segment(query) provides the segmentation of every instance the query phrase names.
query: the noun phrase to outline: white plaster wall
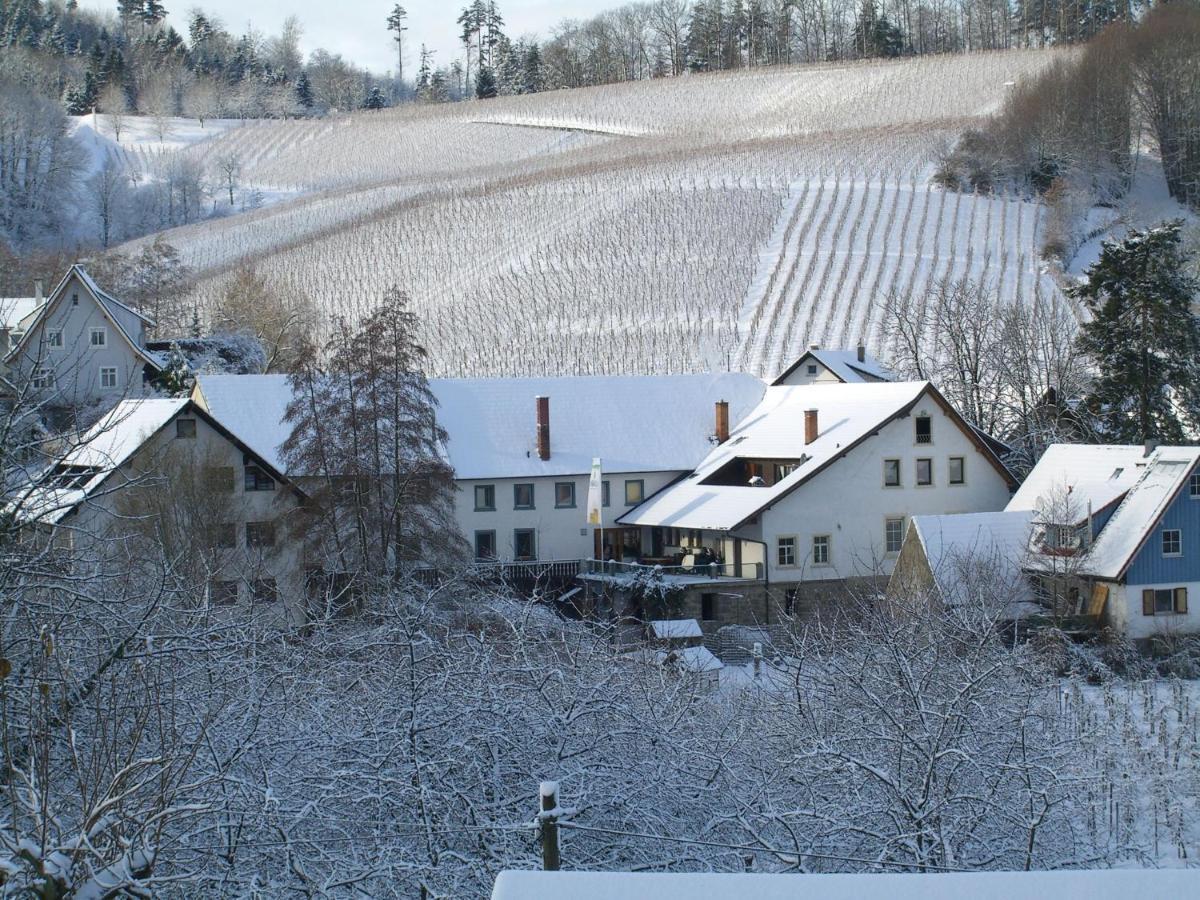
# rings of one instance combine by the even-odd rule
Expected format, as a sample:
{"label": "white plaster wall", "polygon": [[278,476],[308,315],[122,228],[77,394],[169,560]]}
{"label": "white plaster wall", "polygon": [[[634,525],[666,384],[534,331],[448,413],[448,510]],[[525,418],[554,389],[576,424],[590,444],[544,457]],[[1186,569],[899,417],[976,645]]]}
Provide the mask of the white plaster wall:
{"label": "white plaster wall", "polygon": [[[1107,606],[1110,623],[1118,631],[1135,640],[1145,639],[1158,635],[1183,634],[1200,632],[1200,582],[1128,585],[1112,584]],[[1142,590],[1147,589],[1172,589],[1178,587],[1186,587],[1188,592],[1188,612],[1183,614],[1177,613],[1162,613],[1151,616],[1144,615],[1142,611]]]}
{"label": "white plaster wall", "polygon": [[[923,397],[910,416],[893,421],[797,490],[760,516],[759,527],[744,530],[746,534],[766,540],[770,581],[815,581],[891,573],[898,555],[884,553],[885,518],[904,517],[906,530],[914,515],[961,513],[1001,510],[1011,497],[1005,479],[934,401]],[[789,535],[797,536],[797,565],[788,567],[777,565],[777,537]],[[824,534],[831,536],[830,561],[827,566],[813,566],[811,560],[812,537]],[[883,461],[887,458],[901,459],[901,487],[883,487]],[[932,444],[916,444],[914,419],[920,412],[931,415]],[[933,486],[916,486],[916,459],[926,457],[933,458]],[[953,455],[965,457],[965,484],[949,485],[948,459]],[[797,457],[803,452],[803,446],[796,447]]]}
{"label": "white plaster wall", "polygon": [[[513,532],[517,529],[535,529],[537,542],[537,559],[542,560],[573,560],[593,557],[593,528],[586,523],[588,480],[586,475],[552,477],[466,480],[457,481],[455,512],[459,527],[473,554],[475,531],[492,530],[496,532],[497,555],[502,560],[511,560],[513,556]],[[625,501],[625,480],[644,480],[646,498],[678,478],[683,471],[640,473],[605,473],[604,478],[610,482],[610,506],[603,509],[603,523],[606,528],[615,527],[616,518],[631,509]],[[475,485],[491,484],[495,486],[496,506],[495,511],[474,511]],[[534,483],[535,509],[514,509],[514,486],[518,483]],[[564,481],[575,483],[575,508],[555,508],[555,483]]]}

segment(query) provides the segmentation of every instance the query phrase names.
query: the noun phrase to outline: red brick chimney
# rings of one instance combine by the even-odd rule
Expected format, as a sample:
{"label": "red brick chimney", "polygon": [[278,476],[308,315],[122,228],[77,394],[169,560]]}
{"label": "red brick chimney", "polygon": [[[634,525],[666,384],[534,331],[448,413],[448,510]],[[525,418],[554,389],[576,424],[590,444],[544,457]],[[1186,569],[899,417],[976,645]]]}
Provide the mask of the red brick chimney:
{"label": "red brick chimney", "polygon": [[718,443],[725,443],[729,438],[729,405],[727,401],[720,400],[715,403],[715,436]]}
{"label": "red brick chimney", "polygon": [[805,434],[805,444],[811,444],[817,439],[819,430],[818,427],[818,410],[814,409],[809,409],[804,412]]}
{"label": "red brick chimney", "polygon": [[549,406],[550,398],[546,396],[536,396],[536,436],[538,457],[543,461],[551,459],[550,438],[550,417]]}

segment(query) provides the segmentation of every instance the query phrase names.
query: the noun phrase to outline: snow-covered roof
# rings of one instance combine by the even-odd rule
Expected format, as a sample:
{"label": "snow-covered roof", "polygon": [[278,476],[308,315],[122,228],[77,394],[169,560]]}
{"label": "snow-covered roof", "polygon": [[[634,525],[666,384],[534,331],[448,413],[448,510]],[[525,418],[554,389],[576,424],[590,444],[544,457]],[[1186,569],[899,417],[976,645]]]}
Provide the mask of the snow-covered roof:
{"label": "snow-covered roof", "polygon": [[1063,505],[1063,494],[1070,489],[1070,505],[1078,515],[1076,521],[1086,518],[1089,502],[1096,513],[1125,494],[1141,476],[1147,461],[1142,445],[1108,445],[1052,444],[1046,451],[1006,506],[1008,511],[1044,509],[1051,500]]}
{"label": "snow-covered roof", "polygon": [[1109,579],[1116,579],[1122,576],[1175,497],[1188,485],[1190,475],[1200,461],[1200,447],[1161,447],[1154,451],[1139,470],[1140,476],[1103,527],[1081,562],[1079,573]]}
{"label": "snow-covered roof", "polygon": [[[744,416],[760,401],[767,387],[760,379],[739,372],[696,375],[648,376],[592,376],[537,378],[465,379],[431,380],[430,385],[439,402],[438,419],[450,436],[448,451],[458,478],[466,479],[588,474],[593,457],[600,457],[604,472],[688,471],[711,449],[710,437],[715,432],[714,405],[719,399],[729,402],[730,422]],[[535,399],[538,395],[550,397],[550,460],[538,459],[535,441]]]}
{"label": "snow-covered roof", "polygon": [[232,432],[280,471],[287,471],[278,449],[290,434],[291,426],[282,419],[293,394],[287,376],[278,374],[258,375],[200,374],[196,381],[197,401],[206,408]]}
{"label": "snow-covered roof", "polygon": [[[926,392],[937,393],[928,382],[879,382],[851,384],[818,384],[768,387],[761,403],[731,431],[730,439],[712,450],[691,475],[657,493],[619,519],[622,524],[659,526],[724,531],[732,530],[815,475],[863,439],[868,438],[889,420],[911,408]],[[712,484],[704,483],[725,465],[739,458],[798,461],[795,471],[770,486]],[[818,436],[812,443],[805,445],[805,411],[816,409],[818,417]]]}
{"label": "snow-covered roof", "polygon": [[677,667],[679,671],[691,674],[698,674],[719,671],[724,668],[724,664],[710,651],[702,645],[690,647],[656,651],[656,659],[662,664],[669,663]]}
{"label": "snow-covered roof", "polygon": [[128,399],[121,402],[79,437],[78,441],[54,466],[59,472],[72,474],[72,485],[54,484],[55,476],[49,472],[39,477],[37,486],[21,494],[13,504],[14,512],[24,521],[53,524],[59,521],[97,489],[109,475],[130,459],[147,441],[190,403],[187,399]]}
{"label": "snow-covered roof", "polygon": [[857,350],[833,350],[813,348],[807,351],[786,370],[778,376],[772,384],[777,386],[782,384],[792,373],[811,359],[819,363],[831,372],[843,383],[856,383],[886,381],[892,381],[896,377],[879,360],[865,351],[860,361]]}
{"label": "snow-covered roof", "polygon": [[965,897],[980,900],[1122,900],[1132,897],[1183,897],[1200,895],[1200,869],[1105,869],[1101,870],[1003,871],[948,873],[801,874],[668,873],[503,871],[497,876],[491,900],[734,900],[958,900]]}
{"label": "snow-covered roof", "polygon": [[46,300],[35,297],[12,297],[10,298],[0,298],[0,328],[11,330],[16,329],[23,319],[28,317],[35,312],[44,304]]}
{"label": "snow-covered roof", "polygon": [[17,494],[8,509],[23,522],[50,525],[58,523],[80,504],[98,491],[109,476],[127,462],[157,433],[181,413],[197,416],[265,467],[271,476],[287,484],[290,489],[303,498],[303,492],[287,480],[281,471],[214,417],[187,398],[124,399],[74,441],[67,451],[33,479],[35,485]]}
{"label": "snow-covered roof", "polygon": [[1029,585],[1020,572],[1026,557],[1034,511],[1017,510],[963,514],[914,516],[911,523],[916,540],[920,542],[935,582],[943,600],[948,603],[961,603],[970,600],[972,590],[982,588],[1002,594],[1007,601],[1018,603],[1033,600]]}
{"label": "snow-covered roof", "polygon": [[679,639],[703,637],[703,632],[698,622],[694,619],[679,619],[675,620],[654,620],[649,623],[654,637],[660,639]]}
{"label": "snow-covered roof", "polygon": [[[714,402],[728,400],[731,420],[746,414],[761,399],[766,388],[761,380],[745,374],[724,373],[708,375],[470,379],[431,379],[429,385],[438,402],[437,418],[449,435],[447,454],[458,479],[476,479],[587,474],[593,457],[600,456],[604,472],[688,471],[706,455],[714,429]],[[282,418],[292,394],[286,375],[200,375],[198,392],[214,415],[277,468],[284,468],[278,449],[291,430]],[[537,456],[535,439],[535,396],[549,396],[551,459],[544,461]]]}

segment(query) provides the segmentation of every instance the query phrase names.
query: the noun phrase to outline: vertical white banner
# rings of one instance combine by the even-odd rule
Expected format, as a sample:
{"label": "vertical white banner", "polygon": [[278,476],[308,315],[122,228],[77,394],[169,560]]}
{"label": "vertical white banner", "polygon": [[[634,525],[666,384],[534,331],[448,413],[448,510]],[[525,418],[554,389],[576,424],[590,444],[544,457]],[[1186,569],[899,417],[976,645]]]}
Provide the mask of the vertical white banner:
{"label": "vertical white banner", "polygon": [[593,458],[589,481],[587,505],[587,524],[598,527],[602,525],[602,513],[603,489],[600,458]]}

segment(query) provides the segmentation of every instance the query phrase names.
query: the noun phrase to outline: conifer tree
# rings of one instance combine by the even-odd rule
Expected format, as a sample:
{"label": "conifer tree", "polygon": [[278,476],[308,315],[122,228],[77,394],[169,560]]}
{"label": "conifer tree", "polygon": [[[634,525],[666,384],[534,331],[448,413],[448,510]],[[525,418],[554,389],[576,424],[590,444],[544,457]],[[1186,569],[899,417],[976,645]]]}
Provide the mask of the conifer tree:
{"label": "conifer tree", "polygon": [[363,108],[370,110],[377,110],[385,108],[387,104],[382,91],[378,86],[372,86],[369,91],[363,102]]}
{"label": "conifer tree", "polygon": [[495,76],[490,66],[482,65],[477,72],[475,86],[475,91],[477,99],[489,99],[497,96],[498,90]]}
{"label": "conifer tree", "polygon": [[297,101],[305,110],[310,110],[314,104],[314,98],[311,83],[307,72],[301,72],[296,82],[295,93]]}
{"label": "conifer tree", "polygon": [[1125,443],[1152,440],[1179,443],[1192,438],[1200,424],[1200,325],[1190,308],[1200,285],[1188,272],[1180,244],[1182,223],[1176,220],[1144,231],[1133,231],[1121,242],[1105,242],[1099,260],[1090,267],[1086,282],[1068,290],[1070,295],[1086,304],[1093,318],[1082,326],[1079,347],[1091,360],[1098,374],[1085,406],[1096,419],[1096,432],[1105,440]]}
{"label": "conifer tree", "polygon": [[344,319],[336,321],[322,361],[311,347],[289,379],[294,393],[285,417],[294,429],[281,448],[290,470],[311,475],[315,522],[312,538],[327,570],[355,574],[356,580],[397,579],[414,563],[444,562],[461,551],[453,522],[454,476],[441,451],[447,436],[435,419],[436,400],[423,373],[427,353],[417,341],[418,320],[403,292],[391,287],[379,307],[354,330]]}
{"label": "conifer tree", "polygon": [[387,29],[395,33],[394,39],[397,45],[398,63],[397,79],[402,83],[404,76],[403,53],[403,33],[408,30],[404,23],[407,16],[406,10],[400,5],[396,3],[387,19]]}
{"label": "conifer tree", "polygon": [[535,39],[530,43],[523,60],[522,87],[524,93],[536,93],[542,91],[545,86],[545,80],[541,55],[538,43]]}

